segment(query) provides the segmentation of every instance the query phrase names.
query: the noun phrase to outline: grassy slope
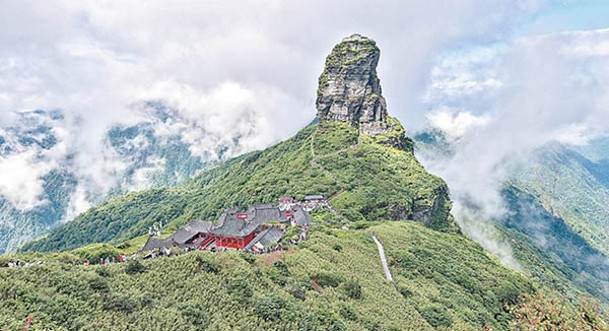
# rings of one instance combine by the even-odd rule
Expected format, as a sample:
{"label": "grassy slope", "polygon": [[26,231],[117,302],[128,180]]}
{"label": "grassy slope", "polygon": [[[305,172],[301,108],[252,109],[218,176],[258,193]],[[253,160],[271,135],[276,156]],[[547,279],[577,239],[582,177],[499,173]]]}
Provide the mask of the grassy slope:
{"label": "grassy slope", "polygon": [[[450,203],[447,198],[448,188],[442,179],[429,174],[414,157],[411,142],[407,140],[405,148],[401,149],[394,148],[395,137],[391,134],[374,138],[367,136],[362,136],[359,143],[359,148],[348,149],[344,152],[319,158],[319,163],[336,175],[340,182],[346,183],[347,191],[331,203],[342,211],[351,221],[364,220],[389,219],[393,220],[408,219],[416,219],[417,212],[436,207],[438,211],[433,218],[425,222],[429,227],[439,230],[450,230],[452,225],[449,219]],[[400,125],[395,132],[402,132]]]}
{"label": "grassy slope", "polygon": [[[237,329],[294,330],[312,329],[327,330],[479,330],[487,322],[496,330],[507,329],[503,304],[512,304],[521,292],[533,290],[524,278],[500,265],[496,259],[490,257],[476,244],[457,234],[441,233],[412,222],[389,222],[363,230],[334,230],[321,227],[314,231],[310,240],[296,250],[282,255],[288,270],[280,263],[258,257],[251,265],[244,256],[236,252],[214,254],[203,252],[145,262],[146,271],[131,275],[124,272],[125,265],[97,266],[85,267],[58,261],[81,261],[71,253],[63,253],[43,265],[24,269],[0,269],[0,292],[5,296],[0,302],[0,325],[17,330],[29,314],[35,318],[32,330],[128,330],[158,330],[167,329],[196,330],[206,326],[211,330]],[[384,278],[376,247],[369,233],[377,233],[384,246],[397,284],[388,283]],[[348,283],[361,285],[361,297],[347,295]],[[216,267],[218,272],[208,272]]]}
{"label": "grassy slope", "polygon": [[560,145],[551,145],[546,147],[536,155],[532,162],[526,162],[515,177],[514,185],[536,197],[547,210],[565,220],[573,230],[590,242],[593,246],[606,254],[609,253],[609,234],[606,230],[609,225],[609,183],[595,172],[595,164],[581,155]]}
{"label": "grassy slope", "polygon": [[[572,283],[598,297],[608,301],[609,295],[605,289],[609,284],[609,261],[605,255],[596,249],[587,241],[570,227],[563,219],[551,214],[532,196],[516,188],[512,187],[503,191],[510,211],[502,223],[507,227],[519,231],[525,237],[534,238],[537,247],[535,251],[543,257],[542,264],[551,265],[553,269],[557,270]],[[562,292],[567,293],[571,292],[563,284],[559,286],[555,283],[549,283],[558,288],[562,288]],[[526,260],[529,254],[520,254],[519,260]],[[521,245],[528,246],[528,242],[524,242],[522,238],[518,238]],[[545,273],[538,276],[546,277]]]}
{"label": "grassy slope", "polygon": [[[44,251],[70,249],[96,242],[122,242],[144,234],[153,223],[162,221],[173,228],[196,218],[215,220],[225,208],[237,205],[246,205],[261,202],[276,202],[280,196],[287,195],[300,198],[308,194],[322,194],[330,197],[342,186],[311,163],[311,141],[318,126],[323,126],[315,136],[315,154],[319,155],[352,146],[354,136],[347,125],[342,123],[322,124],[308,126],[290,139],[262,151],[251,153],[228,162],[205,173],[177,188],[152,190],[135,193],[114,199],[99,207],[86,212],[75,220],[55,230],[42,239],[25,245],[24,250],[35,250]],[[450,205],[446,184],[439,178],[429,174],[415,159],[411,148],[397,149],[364,136],[358,149],[352,149],[340,154],[321,158],[317,161],[336,174],[339,182],[348,183],[348,190],[332,203],[351,220],[404,219],[426,210],[432,209],[429,227],[449,231],[454,230],[454,224],[449,218]],[[394,131],[385,138],[393,139]],[[396,126],[396,132],[401,132],[401,126]]]}
{"label": "grassy slope", "polygon": [[513,254],[518,263],[523,274],[540,287],[546,290],[554,290],[567,297],[575,303],[582,296],[591,295],[601,300],[605,306],[607,303],[607,295],[601,291],[604,285],[597,279],[593,279],[575,271],[559,256],[541,246],[528,236],[517,230],[507,228],[500,224],[496,225],[501,237],[510,241]]}
{"label": "grassy slope", "polygon": [[[595,222],[596,213],[603,214],[606,206],[599,206],[598,202],[607,198],[602,179],[595,175],[589,161],[584,160],[581,155],[558,145],[548,145],[527,162],[520,165],[520,169],[506,185],[503,193],[509,211],[505,218],[495,224],[498,236],[509,242],[515,257],[524,273],[543,288],[555,289],[574,300],[583,293],[588,293],[606,302],[609,298],[607,291],[607,258],[590,244],[593,242],[584,236],[585,232],[598,232],[593,235],[601,240],[606,231],[599,231]],[[426,132],[415,137],[417,152],[421,157],[435,159],[451,156],[450,146],[439,132]],[[591,150],[583,151],[592,160],[598,162],[607,149],[590,146]],[[581,227],[589,229],[582,233]],[[568,222],[562,215],[570,217]]]}

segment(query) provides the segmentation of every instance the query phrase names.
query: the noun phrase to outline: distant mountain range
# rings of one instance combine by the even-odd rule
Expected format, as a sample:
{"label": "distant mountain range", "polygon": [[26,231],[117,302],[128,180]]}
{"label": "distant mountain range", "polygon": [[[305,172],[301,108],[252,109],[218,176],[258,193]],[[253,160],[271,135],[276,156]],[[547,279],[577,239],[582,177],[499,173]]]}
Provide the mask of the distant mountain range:
{"label": "distant mountain range", "polygon": [[[510,242],[519,263],[528,268],[533,278],[542,278],[558,275],[568,283],[555,279],[551,282],[563,283],[559,287],[568,289],[570,281],[601,298],[609,299],[609,261],[608,257],[609,244],[609,139],[603,138],[592,141],[586,146],[570,146],[554,142],[541,147],[525,159],[511,164],[511,174],[503,184],[502,195],[507,207],[506,216],[491,223]],[[446,140],[440,131],[432,130],[418,134],[415,138],[416,151],[425,159],[446,160],[453,154],[455,146]]]}
{"label": "distant mountain range", "polygon": [[[158,103],[148,103],[141,112],[143,120],[131,125],[115,125],[108,130],[104,140],[99,145],[103,149],[97,152],[109,155],[110,159],[105,161],[120,163],[120,171],[108,175],[106,188],[91,183],[91,179],[76,161],[81,151],[69,144],[68,120],[61,111],[46,111],[40,110],[18,113],[16,122],[9,126],[0,128],[0,164],[18,163],[21,158],[27,158],[27,165],[33,169],[44,168],[42,172],[30,171],[24,180],[38,182],[41,190],[35,193],[26,193],[30,195],[26,202],[20,197],[27,192],[16,192],[3,195],[0,189],[0,253],[13,250],[23,243],[46,233],[74,217],[88,207],[96,205],[111,197],[135,190],[161,186],[173,186],[193,176],[208,163],[205,159],[192,153],[189,145],[178,135],[157,130],[166,122],[180,120],[176,113]],[[217,152],[220,156],[224,151],[220,147]],[[1,176],[13,176],[9,172]],[[12,188],[5,186],[6,192]]]}

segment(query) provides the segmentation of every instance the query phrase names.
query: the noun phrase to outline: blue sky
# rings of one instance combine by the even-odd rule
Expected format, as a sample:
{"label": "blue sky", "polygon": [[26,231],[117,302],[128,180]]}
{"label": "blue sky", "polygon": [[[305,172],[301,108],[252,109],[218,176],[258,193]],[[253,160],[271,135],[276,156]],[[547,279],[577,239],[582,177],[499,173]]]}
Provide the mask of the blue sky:
{"label": "blue sky", "polygon": [[525,22],[519,30],[522,35],[534,35],[554,33],[565,31],[603,29],[609,27],[609,2],[605,0],[587,0],[583,1],[558,1],[548,6],[539,12],[532,15]]}

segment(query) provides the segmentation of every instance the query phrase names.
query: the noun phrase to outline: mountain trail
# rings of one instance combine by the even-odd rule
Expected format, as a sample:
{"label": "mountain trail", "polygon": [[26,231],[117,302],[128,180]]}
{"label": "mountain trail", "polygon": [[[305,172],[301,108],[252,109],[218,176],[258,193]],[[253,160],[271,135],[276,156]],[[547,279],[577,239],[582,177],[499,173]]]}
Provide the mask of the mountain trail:
{"label": "mountain trail", "polygon": [[386,277],[388,281],[392,282],[394,281],[387,263],[387,261],[383,245],[382,244],[378,239],[376,235],[372,236],[376,244],[378,249],[381,262]]}
{"label": "mountain trail", "polygon": [[[310,145],[310,149],[312,157],[310,163],[314,166],[318,168],[323,172],[329,177],[333,179],[341,188],[326,201],[330,201],[338,197],[338,196],[346,191],[346,186],[344,182],[339,181],[336,176],[317,161],[320,158],[328,157],[347,152],[349,150],[354,149],[358,149],[360,144],[361,130],[360,131],[357,143],[348,147],[329,153],[320,155],[316,155],[314,146],[317,130],[313,133]],[[350,222],[347,218],[334,208],[328,203],[331,212],[341,219],[344,222]]]}

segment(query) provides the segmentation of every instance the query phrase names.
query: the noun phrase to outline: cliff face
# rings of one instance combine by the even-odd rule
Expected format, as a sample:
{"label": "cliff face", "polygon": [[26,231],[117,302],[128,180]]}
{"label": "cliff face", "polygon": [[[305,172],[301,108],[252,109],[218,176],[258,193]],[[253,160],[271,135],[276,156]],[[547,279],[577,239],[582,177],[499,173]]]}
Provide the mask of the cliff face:
{"label": "cliff face", "polygon": [[336,45],[326,59],[325,68],[319,79],[319,84],[316,103],[318,112],[318,118],[322,120],[347,122],[360,129],[362,133],[370,135],[378,135],[388,131],[386,102],[382,94],[380,82],[377,76],[376,68],[380,57],[380,51],[373,40],[354,33]]}

